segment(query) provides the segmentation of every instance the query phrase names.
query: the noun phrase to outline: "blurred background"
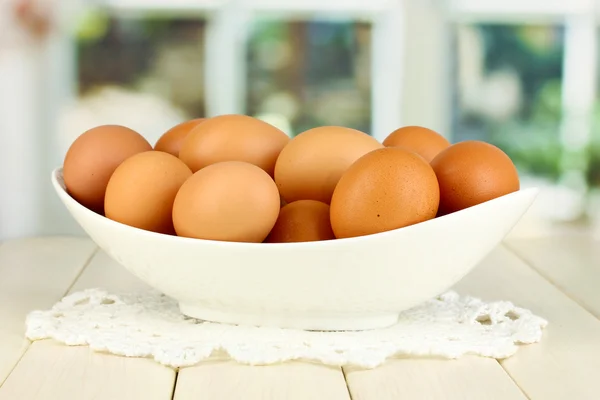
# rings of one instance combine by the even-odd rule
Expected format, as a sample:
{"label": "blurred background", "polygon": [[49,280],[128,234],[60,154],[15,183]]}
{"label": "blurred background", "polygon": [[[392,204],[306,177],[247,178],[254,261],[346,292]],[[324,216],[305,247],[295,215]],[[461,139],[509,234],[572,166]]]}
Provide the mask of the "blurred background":
{"label": "blurred background", "polygon": [[540,186],[541,194],[514,234],[527,236],[572,229],[600,233],[600,119],[598,49],[600,42],[600,0],[580,0],[228,0],[0,0],[0,150],[0,240],[19,236],[81,233],[52,192],[49,172],[61,163],[68,146],[85,130],[104,123],[122,124],[137,130],[154,143],[168,128],[186,119],[229,113],[245,113],[266,120],[293,136],[316,125],[342,125],[362,130],[381,140],[399,126],[417,124],[436,130],[454,142],[473,138],[494,143],[510,155],[520,171],[523,187]]}

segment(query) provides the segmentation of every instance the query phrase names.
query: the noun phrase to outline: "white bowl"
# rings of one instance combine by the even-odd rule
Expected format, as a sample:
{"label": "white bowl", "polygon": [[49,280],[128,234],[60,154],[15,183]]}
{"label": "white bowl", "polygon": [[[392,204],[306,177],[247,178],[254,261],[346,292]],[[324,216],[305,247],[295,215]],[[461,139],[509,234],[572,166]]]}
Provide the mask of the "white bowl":
{"label": "white bowl", "polygon": [[178,301],[183,314],[200,319],[219,322],[316,330],[361,330],[385,327],[395,323],[399,313],[447,290],[474,268],[509,232],[533,202],[537,194],[537,189],[522,190],[482,204],[419,224],[383,233],[354,238],[318,242],[275,244],[238,243],[191,239],[148,232],[113,221],[83,207],[66,192],[62,176],[62,168],[57,168],[52,175],[52,181],[58,195],[71,214],[101,249],[146,283]]}

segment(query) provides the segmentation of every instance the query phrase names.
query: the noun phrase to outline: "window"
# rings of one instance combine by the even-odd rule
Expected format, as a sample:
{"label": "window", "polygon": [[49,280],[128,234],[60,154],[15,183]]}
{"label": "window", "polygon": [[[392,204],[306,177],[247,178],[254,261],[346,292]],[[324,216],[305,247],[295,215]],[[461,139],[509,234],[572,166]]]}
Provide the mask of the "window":
{"label": "window", "polygon": [[263,20],[259,19],[252,26],[248,47],[247,110],[250,114],[271,120],[275,124],[279,123],[289,134],[294,135],[316,126],[325,125],[340,125],[354,128],[369,133],[371,126],[370,62],[370,24],[353,22],[320,22]]}
{"label": "window", "polygon": [[115,13],[99,10],[92,10],[79,23],[76,38],[76,72],[77,100],[63,112],[63,148],[69,145],[73,138],[85,130],[98,124],[116,123],[128,126],[146,136],[152,143],[169,128],[182,120],[205,116],[205,93],[203,73],[204,65],[204,41],[205,21],[201,19],[165,16],[139,15],[120,17]]}
{"label": "window", "polygon": [[562,27],[551,25],[527,25],[471,24],[456,27],[455,76],[454,84],[455,96],[453,115],[453,140],[458,141],[471,139],[482,140],[495,144],[509,154],[518,167],[522,175],[557,181],[561,175],[561,151],[560,123],[562,114],[561,101],[561,89],[564,46]]}

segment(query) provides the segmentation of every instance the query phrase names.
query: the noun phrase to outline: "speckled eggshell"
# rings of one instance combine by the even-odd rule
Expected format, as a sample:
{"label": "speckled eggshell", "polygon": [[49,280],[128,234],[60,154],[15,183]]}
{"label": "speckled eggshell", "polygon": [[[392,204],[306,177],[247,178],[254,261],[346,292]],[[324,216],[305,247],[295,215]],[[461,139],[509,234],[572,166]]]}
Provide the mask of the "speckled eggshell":
{"label": "speckled eggshell", "polygon": [[280,198],[274,181],[264,170],[250,163],[237,161],[228,161],[212,164],[198,171],[182,185],[175,199],[173,207],[173,221],[177,235],[185,237],[212,240],[238,242],[263,242],[273,227],[278,217],[280,209]]}
{"label": "speckled eggshell", "polygon": [[151,150],[153,148],[143,136],[129,128],[117,125],[102,125],[86,131],[75,140],[67,151],[63,165],[63,173],[65,185],[68,193],[81,204],[93,211],[104,214],[104,199],[107,185],[111,176],[115,170],[123,161],[137,153]]}
{"label": "speckled eggshell", "polygon": [[355,237],[383,232],[419,223],[434,218],[437,212],[439,203],[439,189],[436,177],[432,168],[421,156],[400,148],[390,147],[373,151],[358,159],[343,175],[334,191],[331,203],[330,215],[332,228],[337,238]]}
{"label": "speckled eggshell", "polygon": [[335,238],[330,223],[330,208],[328,204],[313,200],[300,200],[287,204],[281,208],[278,219],[265,242],[270,243],[279,243],[302,242],[329,240]]}
{"label": "speckled eggshell", "polygon": [[323,126],[306,131],[293,138],[290,142],[281,152],[275,166],[275,180],[282,196],[287,202],[310,199],[320,201],[329,204],[335,187],[342,175],[352,163],[365,154],[373,150],[384,147],[376,139],[360,131],[349,128],[334,126]]}
{"label": "speckled eggshell", "polygon": [[105,214],[107,218],[134,227],[150,231],[167,234],[174,234],[172,215],[173,202],[180,187],[192,174],[191,170],[178,158],[168,153],[157,151],[149,151],[134,155],[126,160],[115,170],[108,183],[105,198]]}
{"label": "speckled eggshell", "polygon": [[482,141],[465,141],[453,145],[436,156],[431,164],[438,178],[440,189],[440,202],[439,215],[443,215],[461,210],[519,190],[520,184],[518,173],[516,168],[509,156],[496,146]]}
{"label": "speckled eggshell", "polygon": [[158,151],[166,152],[177,157],[179,156],[180,149],[184,140],[193,129],[206,120],[203,118],[198,118],[181,123],[173,127],[164,133],[155,144],[154,149]]}
{"label": "speckled eggshell", "polygon": [[186,163],[190,168],[194,172],[214,163],[226,161],[243,161],[256,165],[272,176],[276,160],[281,151],[290,139],[283,131],[259,119],[244,115],[231,114],[233,115],[221,115],[208,119],[194,128],[184,140],[179,155],[180,159]]}
{"label": "speckled eggshell", "polygon": [[414,152],[422,156],[426,161],[430,162],[439,153],[450,146],[450,142],[440,134],[430,129],[419,126],[405,126],[394,131],[383,141],[383,145],[387,147],[401,147]]}

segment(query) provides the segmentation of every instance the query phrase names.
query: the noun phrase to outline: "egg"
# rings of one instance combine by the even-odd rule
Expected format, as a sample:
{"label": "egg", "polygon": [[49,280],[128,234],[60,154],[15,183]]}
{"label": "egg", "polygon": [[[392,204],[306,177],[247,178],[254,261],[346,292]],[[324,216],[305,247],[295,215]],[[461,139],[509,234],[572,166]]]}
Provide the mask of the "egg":
{"label": "egg", "polygon": [[263,242],[273,227],[278,217],[280,209],[280,197],[274,181],[264,170],[250,163],[238,161],[228,161],[209,165],[193,174],[181,187],[175,198],[173,209],[173,221],[177,235],[187,237],[202,239],[237,242]]}
{"label": "egg", "polygon": [[436,156],[431,163],[439,181],[440,193],[440,205],[439,216],[461,210],[493,199],[520,190],[520,183],[518,173],[516,168],[509,156],[496,146],[482,141],[465,141],[454,144]]}
{"label": "egg", "polygon": [[186,138],[190,131],[201,123],[205,121],[204,117],[183,122],[173,127],[163,134],[156,143],[154,147],[155,150],[169,153],[177,157],[179,156],[180,149],[184,139]]}
{"label": "egg", "polygon": [[401,147],[414,152],[422,156],[425,160],[429,162],[438,154],[445,149],[450,146],[450,142],[440,134],[430,129],[419,126],[405,126],[394,131],[383,141],[383,145],[387,147]]}
{"label": "egg", "polygon": [[276,222],[265,242],[272,243],[303,242],[329,240],[335,238],[331,227],[330,220],[329,205],[315,200],[300,200],[288,204],[282,207]]}
{"label": "egg", "polygon": [[316,200],[329,204],[335,187],[342,175],[352,163],[365,154],[373,150],[383,148],[382,144],[372,137],[360,131],[354,129],[336,126],[325,126],[308,130],[295,136],[281,152],[276,162],[274,178],[282,196],[288,203],[299,200]]}
{"label": "egg", "polygon": [[330,208],[330,218],[333,231],[337,238],[355,237],[383,232],[415,224],[432,219],[436,216],[440,199],[440,194],[436,176],[431,166],[421,156],[400,148],[390,147],[372,151],[360,158],[344,173],[334,191]]}
{"label": "egg", "polygon": [[167,234],[175,234],[172,219],[172,210],[175,197],[180,187],[192,174],[191,170],[178,158],[168,153],[157,151],[150,151],[137,154],[127,159],[116,168],[108,183],[105,198],[105,214],[107,218],[134,227],[150,231]]}
{"label": "egg", "polygon": [[261,120],[249,116],[232,114],[216,116],[207,120],[194,128],[184,140],[180,152],[179,157],[195,172],[211,164],[224,161],[243,161],[256,165],[272,176],[276,160],[280,152],[290,139],[283,131]]}
{"label": "egg", "polygon": [[68,193],[81,204],[94,211],[102,214],[104,210],[104,198],[109,179],[117,167],[126,159],[138,153],[151,150],[153,148],[144,137],[133,130],[123,126],[115,125],[103,125],[91,129],[83,133],[71,144],[66,154],[63,165],[63,175],[66,188]]}

